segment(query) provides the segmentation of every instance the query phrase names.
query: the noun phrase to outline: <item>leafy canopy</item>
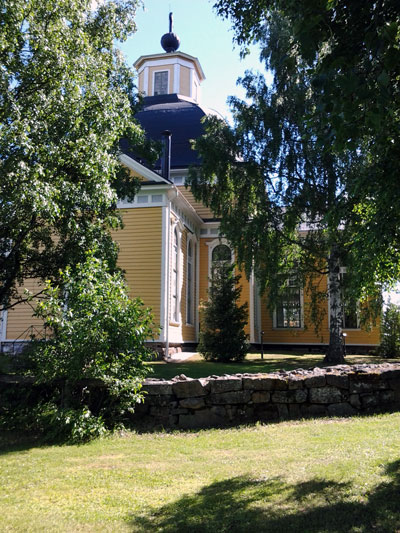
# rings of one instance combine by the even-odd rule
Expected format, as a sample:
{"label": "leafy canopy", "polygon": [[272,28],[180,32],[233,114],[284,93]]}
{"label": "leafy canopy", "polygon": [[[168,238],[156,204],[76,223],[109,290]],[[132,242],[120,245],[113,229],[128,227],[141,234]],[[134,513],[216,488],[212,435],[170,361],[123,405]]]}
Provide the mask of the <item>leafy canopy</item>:
{"label": "leafy canopy", "polygon": [[110,273],[106,262],[94,256],[93,252],[88,252],[85,261],[72,268],[68,267],[60,273],[60,283],[56,285],[49,281],[46,285],[45,298],[39,303],[36,312],[52,334],[48,340],[35,342],[30,350],[31,372],[35,377],[37,383],[42,384],[48,389],[47,398],[30,408],[27,419],[33,428],[45,434],[46,438],[53,438],[79,442],[99,436],[109,429],[113,429],[125,423],[129,413],[134,411],[135,405],[142,400],[141,383],[149,369],[144,364],[151,352],[146,343],[157,333],[150,310],[145,307],[140,299],[129,300],[127,288],[120,272]]}
{"label": "leafy canopy", "polygon": [[[308,109],[305,119],[313,125],[321,125],[316,134],[316,140],[323,151],[338,155],[346,149],[359,151],[364,154],[356,171],[348,175],[347,193],[355,200],[356,231],[352,243],[352,254],[356,263],[359,282],[370,292],[376,281],[391,282],[400,278],[400,249],[398,245],[400,234],[400,191],[398,184],[400,165],[400,3],[396,0],[382,0],[375,2],[360,0],[259,0],[252,2],[245,0],[219,0],[213,5],[220,15],[231,19],[236,41],[245,55],[247,45],[252,42],[259,43],[263,54],[265,31],[270,32],[276,11],[286,19],[289,31],[288,50],[280,65],[275,62],[275,76],[279,77],[280,68],[291,69],[295,76],[298,60],[302,61],[307,69],[312,89],[317,97],[314,108]],[[281,41],[276,41],[276,50],[281,48]]]}
{"label": "leafy canopy", "polygon": [[308,66],[301,56],[292,54],[293,42],[290,23],[280,12],[270,13],[269,25],[259,32],[259,39],[266,68],[273,72],[273,83],[269,86],[261,74],[248,73],[240,80],[246,91],[247,101],[230,98],[235,123],[234,128],[212,116],[206,123],[206,135],[196,141],[196,147],[202,155],[203,164],[200,170],[191,174],[190,183],[195,196],[210,206],[221,219],[221,229],[237,251],[239,262],[245,266],[248,275],[254,269],[262,291],[268,293],[268,302],[272,312],[285,290],[290,279],[296,278],[297,287],[306,287],[311,298],[305,310],[305,327],[312,321],[318,331],[324,314],[320,301],[326,301],[326,287],[322,280],[328,275],[329,295],[330,343],[328,357],[330,363],[341,363],[343,358],[342,340],[343,290],[339,275],[341,265],[353,269],[348,247],[355,232],[354,198],[348,194],[348,177],[359,164],[361,153],[347,148],[333,153],[323,135],[329,127],[321,121],[307,120],[319,103],[319,90],[313,86]]}
{"label": "leafy canopy", "polygon": [[117,196],[132,198],[139,185],[120,164],[118,142],[123,135],[134,145],[144,144],[144,135],[133,119],[136,106],[132,72],[113,42],[125,40],[135,29],[136,0],[105,1],[94,3],[88,0],[2,0],[0,12],[0,274],[0,303],[3,308],[9,306],[12,298],[22,299],[17,290],[17,284],[26,278],[57,279],[59,269],[83,260],[87,249],[96,248],[99,254],[107,258],[111,268],[115,266],[117,252],[107,229],[121,223],[115,211]]}
{"label": "leafy canopy", "polygon": [[60,285],[55,285],[48,280],[45,291],[46,297],[37,306],[36,314],[43,319],[46,326],[51,332],[51,337],[47,341],[38,343],[35,350],[35,375],[39,381],[47,382],[57,379],[63,379],[72,383],[85,378],[99,379],[107,383],[127,379],[137,380],[145,376],[146,372],[143,363],[151,352],[145,345],[146,341],[152,338],[154,333],[153,318],[149,309],[145,308],[140,299],[131,300],[128,296],[128,290],[121,273],[110,273],[106,262],[94,256],[92,252],[88,252],[85,262],[79,263],[74,268],[68,267],[60,273]]}

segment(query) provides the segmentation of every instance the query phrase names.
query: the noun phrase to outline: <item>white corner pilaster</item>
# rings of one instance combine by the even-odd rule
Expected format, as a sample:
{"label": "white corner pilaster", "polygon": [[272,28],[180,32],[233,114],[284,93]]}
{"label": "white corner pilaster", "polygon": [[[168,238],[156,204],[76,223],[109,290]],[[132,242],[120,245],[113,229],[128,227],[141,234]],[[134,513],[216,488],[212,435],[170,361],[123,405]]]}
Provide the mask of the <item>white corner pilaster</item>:
{"label": "white corner pilaster", "polygon": [[180,93],[180,65],[177,63],[175,63],[174,66],[174,74],[173,89],[173,93],[178,94]]}

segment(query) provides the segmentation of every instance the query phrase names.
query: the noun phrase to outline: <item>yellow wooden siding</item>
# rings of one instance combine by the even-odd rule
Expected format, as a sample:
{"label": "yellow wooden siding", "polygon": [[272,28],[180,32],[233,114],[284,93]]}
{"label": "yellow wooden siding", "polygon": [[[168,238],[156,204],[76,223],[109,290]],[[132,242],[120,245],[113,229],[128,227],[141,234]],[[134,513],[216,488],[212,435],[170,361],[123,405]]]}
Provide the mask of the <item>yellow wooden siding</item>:
{"label": "yellow wooden siding", "polygon": [[[200,302],[208,300],[209,274],[209,246],[206,244],[216,239],[212,238],[205,239],[201,238],[200,241],[200,252],[199,293]],[[242,290],[239,301],[239,306],[246,302],[248,305],[248,321],[245,327],[245,331],[247,335],[250,335],[250,284],[243,272],[237,271],[236,273],[241,275],[240,283]]]}
{"label": "yellow wooden siding", "polygon": [[172,65],[164,65],[160,66],[154,67],[149,67],[148,76],[148,92],[147,96],[152,96],[153,94],[153,89],[154,73],[156,72],[165,71],[169,71],[169,81],[168,92],[170,95],[173,91],[173,85],[174,69]]}
{"label": "yellow wooden siding", "polygon": [[180,66],[180,84],[179,93],[188,97],[190,96],[190,70],[189,68],[184,66]]}
{"label": "yellow wooden siding", "polygon": [[[261,326],[264,332],[264,343],[298,343],[313,344],[318,343],[329,344],[328,299],[325,303],[321,303],[321,313],[322,319],[317,333],[310,317],[310,306],[311,298],[309,292],[304,291],[303,296],[304,308],[303,312],[304,322],[304,328],[295,329],[297,328],[290,329],[274,328],[272,314],[267,307],[267,296],[263,296],[260,303],[261,307]],[[379,344],[379,324],[368,331],[362,329],[354,330],[343,330],[347,333],[346,344]],[[314,283],[318,283],[318,290],[327,292],[327,276],[323,276]]]}
{"label": "yellow wooden siding", "polygon": [[[43,332],[43,323],[41,319],[33,316],[34,311],[37,301],[33,301],[28,303],[19,304],[8,310],[7,314],[6,337],[7,340],[30,340],[30,334],[33,333],[40,337]],[[18,290],[22,295],[25,289],[29,290],[32,294],[39,292],[43,286],[36,280],[29,279],[31,280],[25,280],[24,285]]]}
{"label": "yellow wooden siding", "polygon": [[120,210],[124,224],[124,229],[112,232],[113,237],[119,244],[120,248],[118,262],[119,266],[124,270],[131,297],[141,297],[146,305],[152,308],[156,324],[160,323],[161,274],[162,248],[162,207],[156,207],[146,208],[124,209]]}

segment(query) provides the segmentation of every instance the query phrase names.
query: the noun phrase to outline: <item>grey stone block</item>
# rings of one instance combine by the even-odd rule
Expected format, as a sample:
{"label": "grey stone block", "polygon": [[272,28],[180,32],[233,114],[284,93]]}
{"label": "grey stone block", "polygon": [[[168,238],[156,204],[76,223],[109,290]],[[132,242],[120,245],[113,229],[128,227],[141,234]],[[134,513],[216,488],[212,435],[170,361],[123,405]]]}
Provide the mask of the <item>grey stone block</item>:
{"label": "grey stone block", "polygon": [[349,403],[345,402],[341,403],[339,403],[328,405],[328,407],[327,407],[329,415],[334,416],[348,416],[355,415],[359,412]]}
{"label": "grey stone block", "polygon": [[288,379],[280,377],[275,377],[272,379],[273,383],[273,390],[287,390],[288,388]]}
{"label": "grey stone block", "polygon": [[290,378],[288,382],[288,389],[290,390],[295,389],[299,389],[304,388],[305,384],[305,377],[303,376],[296,377],[298,376],[294,377],[290,377]]}
{"label": "grey stone block", "polygon": [[328,374],[326,377],[326,381],[328,385],[334,386],[338,388],[347,389],[349,388],[349,377],[346,375],[332,374]]}
{"label": "grey stone block", "polygon": [[379,402],[383,404],[392,403],[395,399],[395,392],[391,390],[386,390],[384,391],[380,391],[379,394]]}
{"label": "grey stone block", "polygon": [[359,394],[351,394],[349,397],[349,402],[353,407],[357,409],[361,408],[361,402]]}
{"label": "grey stone block", "polygon": [[165,406],[169,406],[174,397],[173,395],[163,395],[159,396],[154,395],[144,396],[144,400],[145,404],[152,406],[158,406],[160,407]]}
{"label": "grey stone block", "polygon": [[180,407],[182,407],[188,409],[195,409],[193,410],[204,408],[205,406],[205,402],[204,397],[199,397],[201,398],[185,398],[181,399],[179,403]]}
{"label": "grey stone block", "polygon": [[328,413],[325,405],[314,405],[302,404],[300,407],[302,415],[305,417],[311,417],[326,416]]}
{"label": "grey stone block", "polygon": [[289,404],[288,407],[289,413],[289,417],[293,419],[300,418],[301,418],[301,409],[300,405],[296,404]]}
{"label": "grey stone block", "polygon": [[313,376],[307,377],[304,382],[304,383],[307,388],[322,387],[326,385],[326,376],[324,375],[315,375]]}
{"label": "grey stone block", "polygon": [[276,404],[289,403],[290,399],[290,396],[289,391],[276,391],[272,393],[271,397],[271,401]]}
{"label": "grey stone block", "polygon": [[210,399],[211,403],[216,405],[229,404],[234,404],[249,403],[251,396],[251,391],[247,390],[242,390],[240,391],[235,391],[217,394],[210,395]]}
{"label": "grey stone block", "polygon": [[391,380],[395,379],[399,381],[400,383],[400,368],[396,368],[398,369],[386,369],[382,370],[381,375],[382,379],[387,380]]}
{"label": "grey stone block", "polygon": [[379,376],[375,375],[371,376],[367,375],[360,376],[356,376],[350,380],[350,384],[349,389],[351,393],[366,392],[378,390],[382,390],[387,388],[386,384],[383,380],[379,380]]}
{"label": "grey stone block", "polygon": [[237,391],[242,389],[242,378],[232,376],[228,378],[221,378],[213,380],[210,380],[211,393],[219,393],[226,392]]}
{"label": "grey stone block", "polygon": [[327,386],[322,388],[314,388],[310,389],[309,394],[309,400],[311,404],[323,404],[340,403],[342,398],[341,395],[340,390],[331,386]]}
{"label": "grey stone block", "polygon": [[257,376],[251,377],[247,376],[243,378],[243,388],[246,390],[265,390],[269,391],[272,390],[274,380],[270,378]]}
{"label": "grey stone block", "polygon": [[237,406],[236,406],[229,405],[225,407],[226,415],[229,421],[231,422],[237,418],[238,416],[238,410]]}
{"label": "grey stone block", "polygon": [[286,419],[289,417],[289,413],[288,406],[285,404],[277,404],[278,411],[278,415],[280,419]]}
{"label": "grey stone block", "polygon": [[170,413],[170,411],[169,407],[165,406],[151,406],[150,409],[150,415],[151,415],[157,418],[160,417],[168,417]]}
{"label": "grey stone block", "polygon": [[251,398],[254,403],[265,403],[269,402],[271,397],[271,393],[268,391],[254,391]]}
{"label": "grey stone block", "polygon": [[400,391],[400,379],[399,379],[395,378],[397,379],[392,379],[388,380],[388,384],[392,390]]}
{"label": "grey stone block", "polygon": [[142,389],[144,391],[149,395],[172,395],[172,381],[159,381],[146,379],[143,384]]}
{"label": "grey stone block", "polygon": [[211,409],[203,409],[190,414],[183,414],[179,416],[179,427],[186,429],[194,429],[206,427],[211,427],[215,426],[222,425],[227,422],[227,419],[225,410],[219,414],[215,410]]}
{"label": "grey stone block", "polygon": [[254,419],[262,421],[271,421],[278,420],[279,416],[277,405],[263,404],[254,404]]}
{"label": "grey stone block", "polygon": [[172,388],[174,394],[179,398],[185,398],[194,397],[205,396],[209,393],[210,387],[209,381],[205,379],[201,378],[199,379],[194,379],[192,380],[188,379],[184,381],[178,381],[173,383]]}
{"label": "grey stone block", "polygon": [[365,408],[370,408],[375,407],[379,404],[378,403],[377,397],[373,394],[363,394],[360,396],[362,407]]}
{"label": "grey stone block", "polygon": [[307,401],[308,394],[308,390],[306,389],[299,389],[294,391],[294,394],[291,395],[291,400],[296,403],[302,403]]}
{"label": "grey stone block", "polygon": [[179,407],[171,409],[171,415],[175,415],[188,414],[189,412],[189,410],[185,408],[180,408]]}

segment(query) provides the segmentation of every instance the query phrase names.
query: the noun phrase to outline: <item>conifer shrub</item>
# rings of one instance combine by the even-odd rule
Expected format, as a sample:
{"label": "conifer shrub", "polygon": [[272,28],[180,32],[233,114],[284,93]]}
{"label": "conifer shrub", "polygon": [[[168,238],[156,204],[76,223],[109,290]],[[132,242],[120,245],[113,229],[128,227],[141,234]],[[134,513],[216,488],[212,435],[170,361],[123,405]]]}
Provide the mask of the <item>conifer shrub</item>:
{"label": "conifer shrub", "polygon": [[248,310],[248,303],[238,306],[241,288],[238,284],[241,276],[234,274],[234,266],[223,262],[214,267],[209,293],[209,300],[203,305],[198,348],[199,353],[207,360],[223,362],[232,361],[242,361],[249,349],[249,345],[244,329],[247,322]]}
{"label": "conifer shrub", "polygon": [[381,342],[378,351],[378,355],[385,357],[392,358],[400,356],[400,307],[394,304],[389,304],[385,311],[384,311],[381,323]]}

